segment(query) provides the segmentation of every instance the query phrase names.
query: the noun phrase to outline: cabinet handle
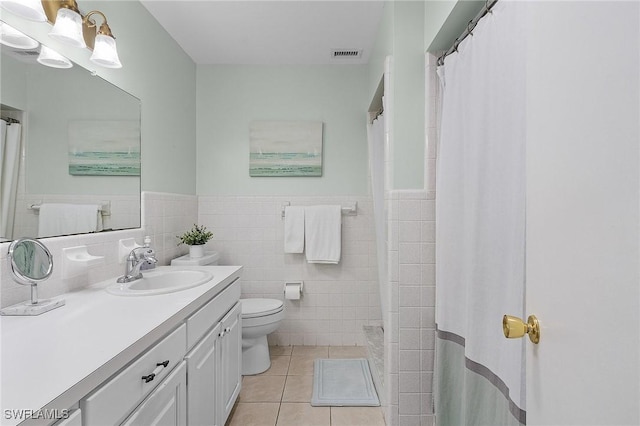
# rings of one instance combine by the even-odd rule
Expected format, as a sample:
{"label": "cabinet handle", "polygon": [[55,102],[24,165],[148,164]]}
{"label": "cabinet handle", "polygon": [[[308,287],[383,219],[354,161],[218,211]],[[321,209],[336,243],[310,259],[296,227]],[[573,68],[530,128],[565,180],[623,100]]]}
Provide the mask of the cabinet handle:
{"label": "cabinet handle", "polygon": [[231,330],[230,326],[229,328],[228,326],[227,329],[226,327],[224,331],[225,333],[225,334],[230,332]]}
{"label": "cabinet handle", "polygon": [[146,382],[144,383],[148,383],[153,380],[154,380],[155,376],[155,373],[151,373],[151,374],[144,376],[142,376],[142,379]]}
{"label": "cabinet handle", "polygon": [[225,333],[225,330],[224,330],[219,333],[219,337],[224,337]]}
{"label": "cabinet handle", "polygon": [[165,361],[157,363],[155,368],[153,372],[148,375],[144,376],[142,376],[142,379],[146,382],[144,383],[148,383],[153,380],[157,374],[159,374],[162,369],[167,367],[169,363],[169,360],[165,360]]}

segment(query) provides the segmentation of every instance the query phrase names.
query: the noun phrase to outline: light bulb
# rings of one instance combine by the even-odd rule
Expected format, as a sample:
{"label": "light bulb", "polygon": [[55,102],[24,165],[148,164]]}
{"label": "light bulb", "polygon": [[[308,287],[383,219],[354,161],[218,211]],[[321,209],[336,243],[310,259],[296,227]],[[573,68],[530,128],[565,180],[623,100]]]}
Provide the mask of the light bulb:
{"label": "light bulb", "polygon": [[34,49],[38,47],[39,43],[35,40],[31,38],[19,31],[14,28],[3,22],[0,22],[0,43],[13,48],[22,49]]}
{"label": "light bulb", "polygon": [[56,21],[49,35],[51,37],[66,44],[80,48],[85,48],[86,46],[83,36],[82,23],[82,19],[81,15],[73,10],[66,8],[60,8],[57,13]]}
{"label": "light bulb", "polygon": [[47,20],[47,18],[44,9],[40,0],[0,0],[0,6],[5,9],[25,19],[42,22]]}
{"label": "light bulb", "polygon": [[54,50],[43,45],[40,54],[36,60],[41,64],[49,67],[58,68],[71,68],[73,65],[71,61],[58,53]]}
{"label": "light bulb", "polygon": [[102,34],[98,34],[95,39],[95,43],[93,53],[90,58],[91,61],[101,66],[109,68],[121,68],[122,65],[118,57],[115,38]]}

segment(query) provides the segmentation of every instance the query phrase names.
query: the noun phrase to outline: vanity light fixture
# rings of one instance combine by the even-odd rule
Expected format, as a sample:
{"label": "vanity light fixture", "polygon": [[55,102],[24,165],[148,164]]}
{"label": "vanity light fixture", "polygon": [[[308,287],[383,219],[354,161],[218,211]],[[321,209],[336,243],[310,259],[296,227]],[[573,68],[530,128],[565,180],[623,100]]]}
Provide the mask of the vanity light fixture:
{"label": "vanity light fixture", "polygon": [[0,43],[13,48],[22,49],[34,49],[38,47],[39,43],[35,40],[29,37],[23,33],[5,23],[0,20]]}
{"label": "vanity light fixture", "polygon": [[40,54],[37,59],[37,62],[43,65],[54,68],[60,68],[62,69],[71,68],[73,65],[71,61],[54,50],[46,46],[42,45]]}
{"label": "vanity light fixture", "polygon": [[[48,21],[54,25],[48,35],[58,41],[74,47],[87,48],[93,50],[89,60],[102,67],[111,68],[123,68],[118,56],[115,39],[107,22],[106,16],[98,10],[91,11],[86,16],[82,15],[75,0],[0,0],[0,6],[24,18],[33,20]],[[95,21],[90,19],[94,15],[102,16],[102,22],[99,26]],[[37,41],[34,46],[18,47],[28,49],[37,47]],[[66,64],[67,59],[62,57]],[[47,61],[48,57],[42,59]]]}
{"label": "vanity light fixture", "polygon": [[41,0],[0,0],[0,6],[5,9],[25,19],[41,22],[47,21],[47,18]]}
{"label": "vanity light fixture", "polygon": [[77,4],[75,0],[56,0],[51,3],[57,3],[58,10],[57,10],[55,22],[49,36],[57,40],[74,47],[85,48],[86,44],[83,35],[83,19],[79,11]]}
{"label": "vanity light fixture", "polygon": [[[95,39],[93,53],[90,58],[91,61],[101,66],[108,68],[122,68],[122,65],[119,59],[115,39],[108,25],[106,16],[100,11],[95,10],[88,13],[84,18],[85,27],[92,28],[98,28]],[[95,14],[102,16],[103,21],[99,28],[95,22],[88,19]]]}

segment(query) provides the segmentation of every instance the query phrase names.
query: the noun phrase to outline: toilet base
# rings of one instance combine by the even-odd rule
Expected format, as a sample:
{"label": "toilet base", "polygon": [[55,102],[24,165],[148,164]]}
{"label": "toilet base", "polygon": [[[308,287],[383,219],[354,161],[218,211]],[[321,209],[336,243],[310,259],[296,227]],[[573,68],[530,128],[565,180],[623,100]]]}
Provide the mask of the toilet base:
{"label": "toilet base", "polygon": [[243,338],[242,343],[242,375],[252,375],[259,374],[269,369],[271,364],[267,336],[264,335],[256,338]]}

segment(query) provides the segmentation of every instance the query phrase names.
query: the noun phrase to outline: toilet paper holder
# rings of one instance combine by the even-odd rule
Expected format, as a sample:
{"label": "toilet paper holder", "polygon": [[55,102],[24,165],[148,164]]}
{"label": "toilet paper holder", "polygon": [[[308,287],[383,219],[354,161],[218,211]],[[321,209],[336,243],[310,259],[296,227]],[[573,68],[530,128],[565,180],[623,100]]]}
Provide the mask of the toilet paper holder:
{"label": "toilet paper holder", "polygon": [[285,282],[283,289],[284,294],[286,299],[295,300],[299,300],[302,295],[304,284],[302,280],[297,282]]}

